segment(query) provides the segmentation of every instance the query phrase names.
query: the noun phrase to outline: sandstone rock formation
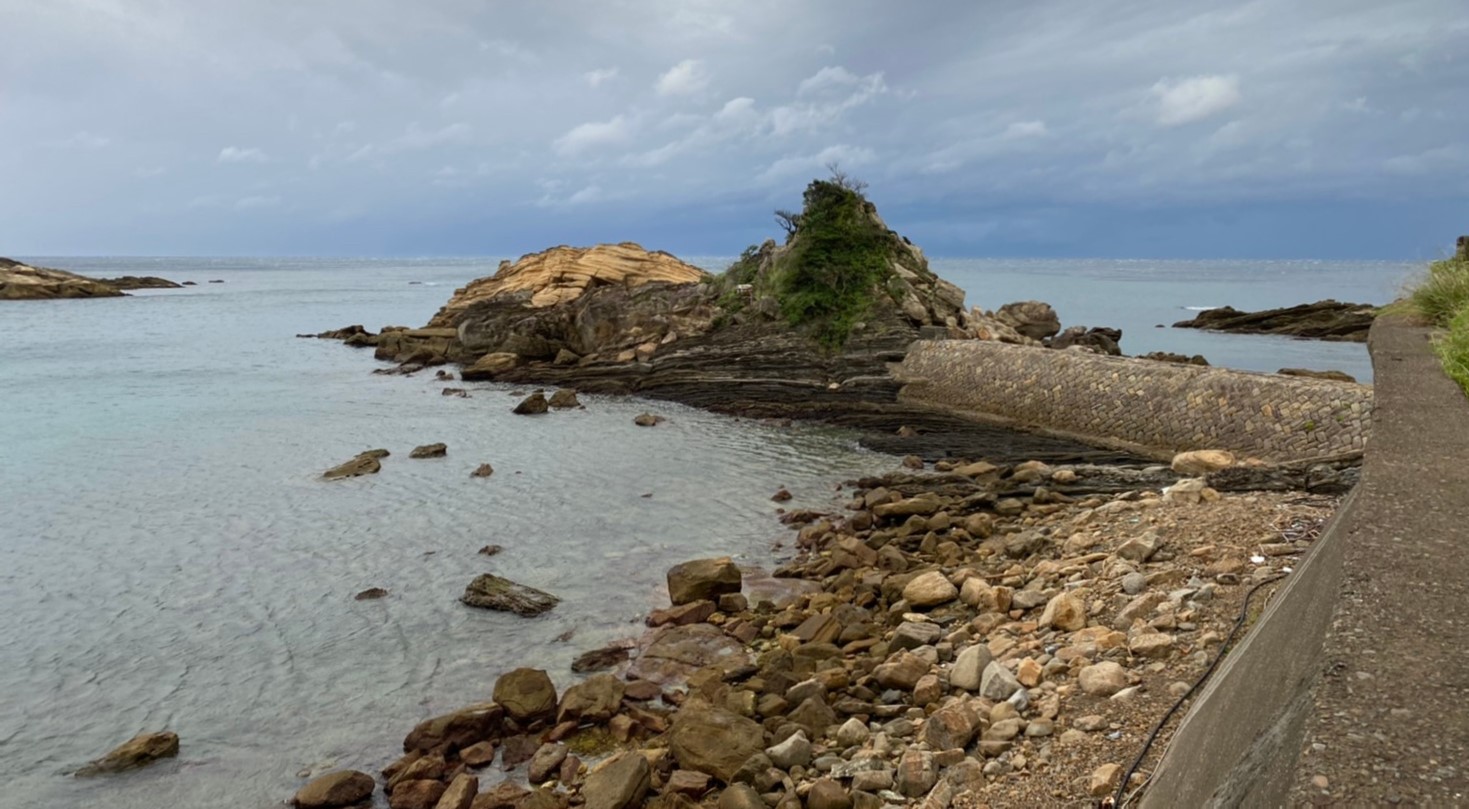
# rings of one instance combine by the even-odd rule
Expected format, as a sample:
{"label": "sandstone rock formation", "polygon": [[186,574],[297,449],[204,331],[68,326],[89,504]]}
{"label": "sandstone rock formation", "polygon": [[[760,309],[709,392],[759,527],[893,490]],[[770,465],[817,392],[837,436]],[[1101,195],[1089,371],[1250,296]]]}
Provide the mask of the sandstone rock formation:
{"label": "sandstone rock formation", "polygon": [[663,251],[648,252],[635,243],[625,242],[618,244],[604,244],[585,248],[561,246],[524,256],[514,262],[502,261],[495,275],[477,280],[458,290],[429,323],[429,327],[450,327],[458,324],[460,315],[477,303],[511,297],[528,308],[546,308],[573,301],[592,289],[613,286],[631,288],[650,283],[681,284],[696,283],[706,279],[707,273]]}
{"label": "sandstone rock formation", "polygon": [[183,288],[181,284],[157,276],[121,276],[123,277],[96,279],[100,282],[121,290],[144,289],[166,289]]}
{"label": "sandstone rock formation", "polygon": [[1369,328],[1376,315],[1377,307],[1367,304],[1343,303],[1330,299],[1308,304],[1251,312],[1243,312],[1227,306],[1201,312],[1194,318],[1174,323],[1174,327],[1193,328],[1244,334],[1271,334],[1334,341],[1366,342]]}
{"label": "sandstone rock formation", "polygon": [[0,300],[18,300],[72,298],[116,297],[124,294],[120,289],[103,281],[62,270],[30,266],[7,258],[0,258]]}

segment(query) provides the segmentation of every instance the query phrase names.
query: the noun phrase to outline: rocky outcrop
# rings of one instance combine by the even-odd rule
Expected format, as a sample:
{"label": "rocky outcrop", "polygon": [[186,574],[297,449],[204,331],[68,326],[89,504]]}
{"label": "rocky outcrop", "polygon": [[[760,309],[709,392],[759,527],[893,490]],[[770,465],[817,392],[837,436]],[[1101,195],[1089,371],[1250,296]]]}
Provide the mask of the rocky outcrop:
{"label": "rocky outcrop", "polygon": [[589,290],[608,287],[634,288],[648,283],[671,284],[697,283],[708,278],[707,273],[663,251],[647,251],[634,242],[586,247],[560,246],[522,257],[514,262],[502,261],[495,275],[477,280],[458,290],[429,323],[430,328],[456,326],[464,312],[477,304],[497,300],[513,300],[527,308],[538,309],[557,306],[576,300]]}
{"label": "rocky outcrop", "polygon": [[1057,334],[1061,327],[1059,317],[1050,305],[1039,301],[1021,301],[1003,305],[994,313],[994,317],[1002,323],[1011,327],[1023,336],[1036,340],[1042,340]]}
{"label": "rocky outcrop", "polygon": [[124,294],[120,289],[103,281],[62,270],[30,266],[10,259],[0,258],[0,301],[9,300],[116,297]]}
{"label": "rocky outcrop", "polygon": [[1331,299],[1313,303],[1254,312],[1243,312],[1227,306],[1201,312],[1193,319],[1173,323],[1174,327],[1248,334],[1270,334],[1333,341],[1366,342],[1369,327],[1376,315],[1377,307],[1366,304],[1342,303]]}

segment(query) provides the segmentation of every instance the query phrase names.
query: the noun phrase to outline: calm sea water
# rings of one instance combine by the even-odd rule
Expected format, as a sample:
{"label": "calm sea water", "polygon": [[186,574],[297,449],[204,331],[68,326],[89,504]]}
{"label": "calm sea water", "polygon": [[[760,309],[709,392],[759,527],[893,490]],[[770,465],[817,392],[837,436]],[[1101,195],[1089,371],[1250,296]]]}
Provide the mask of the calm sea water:
{"label": "calm sea water", "polygon": [[[893,459],[861,451],[850,434],[818,427],[776,428],[659,403],[585,396],[586,410],[527,419],[509,414],[518,392],[492,384],[470,384],[472,399],[443,397],[432,377],[374,377],[372,354],[292,335],[345,325],[423,324],[458,284],[493,271],[493,260],[52,259],[35,261],[95,275],[154,274],[201,285],[107,300],[12,303],[0,309],[7,345],[0,357],[0,780],[0,807],[275,806],[302,782],[297,772],[384,765],[410,726],[425,716],[488,697],[495,675],[518,664],[545,666],[564,687],[575,653],[636,632],[643,613],[660,603],[663,570],[687,558],[728,552],[759,565],[783,534],[768,496],[781,484],[796,493],[795,508],[836,503],[835,480],[892,467]],[[988,309],[1018,297],[1052,300],[1065,322],[1122,326],[1128,352],[1162,349],[1204,353],[1217,363],[1269,370],[1285,365],[1338,368],[1365,377],[1362,347],[1150,329],[1198,305],[1276,306],[1325,297],[1383,302],[1406,272],[1402,266],[1293,263],[1011,262],[938,260],[934,266]],[[138,731],[164,728],[181,734],[180,759],[130,774],[82,781],[64,774]],[[558,609],[534,620],[464,608],[456,600],[466,582],[486,570],[562,595]],[[327,483],[320,471],[372,446],[393,450],[380,475]],[[450,445],[446,460],[409,460],[408,449],[439,440]],[[651,407],[671,419],[654,430],[632,426],[631,417]],[[374,585],[391,591],[384,600],[357,602],[352,595]],[[487,481],[468,477],[484,461],[497,469]],[[475,552],[489,542],[507,549],[491,559]]]}

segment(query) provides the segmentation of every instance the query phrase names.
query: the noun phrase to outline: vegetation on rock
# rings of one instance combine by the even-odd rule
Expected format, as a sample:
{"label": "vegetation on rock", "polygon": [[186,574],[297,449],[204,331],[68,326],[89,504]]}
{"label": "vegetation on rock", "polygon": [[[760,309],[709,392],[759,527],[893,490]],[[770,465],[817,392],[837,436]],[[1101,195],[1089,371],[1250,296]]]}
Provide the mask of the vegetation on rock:
{"label": "vegetation on rock", "polygon": [[[863,192],[866,185],[833,168],[830,178],[811,182],[804,192],[802,212],[776,211],[776,218],[788,236],[780,247],[773,240],[748,248],[720,279],[719,305],[729,317],[754,306],[760,313],[783,320],[830,349],[839,348],[876,307],[891,304],[896,311],[912,288],[900,278],[897,267],[904,266],[910,279],[931,283],[934,279],[919,253],[883,223]],[[931,308],[931,302],[914,300],[920,308]]]}

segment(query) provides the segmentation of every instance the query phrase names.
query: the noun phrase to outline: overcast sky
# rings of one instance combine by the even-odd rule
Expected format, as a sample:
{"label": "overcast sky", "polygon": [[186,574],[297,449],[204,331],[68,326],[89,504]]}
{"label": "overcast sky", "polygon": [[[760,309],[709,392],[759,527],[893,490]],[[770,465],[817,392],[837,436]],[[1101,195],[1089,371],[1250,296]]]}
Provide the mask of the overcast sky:
{"label": "overcast sky", "polygon": [[778,232],[770,210],[798,207],[802,188],[832,161],[866,181],[887,222],[936,256],[1012,256],[1431,258],[1469,228],[1469,13],[1464,0],[1280,0],[1276,2],[987,2],[713,0],[0,0],[0,254],[516,255],[555,244],[629,240],[690,255],[728,255]]}

